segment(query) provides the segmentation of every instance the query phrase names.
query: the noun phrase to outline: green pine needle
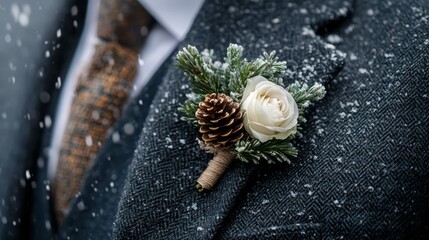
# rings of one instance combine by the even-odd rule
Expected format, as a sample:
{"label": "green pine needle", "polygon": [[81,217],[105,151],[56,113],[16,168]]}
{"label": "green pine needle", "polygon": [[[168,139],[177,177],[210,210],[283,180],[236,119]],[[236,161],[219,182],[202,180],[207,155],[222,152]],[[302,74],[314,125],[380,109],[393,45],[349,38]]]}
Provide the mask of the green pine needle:
{"label": "green pine needle", "polygon": [[263,160],[271,164],[272,163],[285,162],[290,163],[290,157],[296,157],[299,151],[293,146],[291,142],[291,138],[284,140],[280,140],[274,139],[263,143],[256,139],[249,138],[245,138],[237,142],[233,150],[233,154],[237,157],[236,158],[244,162],[249,163],[259,164],[261,160]]}
{"label": "green pine needle", "polygon": [[286,62],[282,61],[278,61],[275,50],[270,53],[263,52],[263,58],[258,58],[250,62],[245,59],[241,60],[243,48],[235,44],[231,44],[227,50],[227,57],[225,60],[228,65],[229,77],[230,81],[225,92],[229,93],[236,101],[240,100],[247,84],[247,80],[252,77],[260,75],[277,84],[283,86],[282,76],[284,75],[286,67]]}
{"label": "green pine needle", "polygon": [[[326,92],[325,88],[319,83],[314,84],[312,87],[308,87],[308,85],[304,83],[304,85],[298,82],[289,85],[286,89],[293,97],[298,105],[299,113],[298,122],[298,126],[306,122],[306,120],[304,116],[304,112],[307,107],[309,107],[312,102],[317,101],[321,99],[325,96]],[[299,133],[298,131],[298,135],[300,135]]]}
{"label": "green pine needle", "polygon": [[176,58],[177,62],[177,67],[184,72],[193,86],[192,91],[197,94],[207,94],[216,92],[220,90],[220,77],[216,69],[213,64],[210,60],[210,58],[204,58],[199,52],[196,47],[189,46],[178,53]]}
{"label": "green pine needle", "polygon": [[203,101],[204,97],[201,95],[191,94],[187,94],[188,100],[184,101],[186,102],[178,108],[179,112],[183,113],[184,116],[181,117],[181,120],[185,121],[193,125],[198,126],[198,124],[197,120],[195,116],[196,110],[197,112],[199,102]]}
{"label": "green pine needle", "polygon": [[244,90],[247,84],[247,80],[252,77],[260,75],[277,84],[283,85],[282,80],[286,67],[286,62],[279,61],[275,51],[268,53],[263,53],[263,56],[252,61],[242,58],[243,52],[243,47],[236,44],[230,44],[228,48],[224,63],[214,61],[213,50],[205,50],[200,53],[196,47],[192,46],[188,46],[182,49],[176,56],[177,66],[188,78],[192,86],[192,91],[197,94],[207,94],[221,92],[232,97],[235,101],[240,102]]}

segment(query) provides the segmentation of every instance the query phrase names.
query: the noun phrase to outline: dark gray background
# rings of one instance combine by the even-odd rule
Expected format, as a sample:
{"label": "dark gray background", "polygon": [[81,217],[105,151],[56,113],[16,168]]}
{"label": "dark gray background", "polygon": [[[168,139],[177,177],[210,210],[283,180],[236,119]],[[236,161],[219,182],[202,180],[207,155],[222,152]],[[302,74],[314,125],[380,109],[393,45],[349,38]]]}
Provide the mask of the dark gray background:
{"label": "dark gray background", "polygon": [[[67,1],[49,0],[38,1],[30,0],[21,1],[4,0],[0,1],[0,173],[1,179],[0,188],[0,232],[7,236],[0,236],[0,239],[9,239],[12,235],[16,237],[21,225],[25,224],[28,219],[16,218],[11,216],[23,216],[18,212],[26,212],[28,203],[24,199],[28,199],[19,188],[28,188],[35,184],[31,179],[34,174],[32,169],[36,162],[43,127],[49,126],[50,117],[48,105],[51,109],[55,106],[49,105],[51,99],[57,94],[59,89],[54,86],[59,78],[63,80],[66,67],[71,58],[74,49],[83,26],[83,18],[85,13],[86,1],[65,0]],[[11,183],[18,181],[22,184]]]}

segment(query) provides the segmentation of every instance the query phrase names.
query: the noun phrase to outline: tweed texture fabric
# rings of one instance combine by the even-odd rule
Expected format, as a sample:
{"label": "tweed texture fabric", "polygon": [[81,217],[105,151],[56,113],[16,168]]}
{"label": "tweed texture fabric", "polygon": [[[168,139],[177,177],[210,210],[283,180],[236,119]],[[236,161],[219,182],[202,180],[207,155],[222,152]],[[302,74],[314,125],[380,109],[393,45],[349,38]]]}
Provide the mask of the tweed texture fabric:
{"label": "tweed texture fabric", "polygon": [[97,24],[97,36],[104,40],[118,43],[123,46],[138,52],[143,44],[146,37],[149,31],[149,27],[153,21],[151,16],[137,0],[101,0]]}
{"label": "tweed texture fabric", "polygon": [[109,128],[114,124],[121,114],[121,109],[123,104],[127,98],[136,74],[136,69],[137,53],[127,49],[116,43],[104,43],[96,46],[92,62],[86,74],[81,77],[78,83],[75,96],[71,107],[69,120],[64,135],[58,162],[58,167],[53,186],[53,193],[55,201],[56,214],[59,221],[62,222],[64,216],[68,210],[72,199],[78,193],[84,179],[83,177],[100,148],[101,144],[106,137]]}
{"label": "tweed texture fabric", "polygon": [[124,187],[114,227],[114,239],[394,239],[423,239],[427,236],[429,140],[426,135],[428,131],[428,46],[427,3],[422,1],[377,2],[367,1],[346,2],[342,1],[304,2],[257,1],[249,2],[212,1],[206,3],[191,32],[182,45],[193,44],[200,48],[212,48],[220,55],[231,41],[242,44],[247,58],[257,57],[262,50],[277,50],[280,58],[289,62],[285,81],[286,85],[296,80],[308,83],[321,82],[328,88],[328,96],[306,113],[309,120],[304,126],[304,137],[295,141],[301,152],[291,165],[261,165],[257,168],[237,162],[229,169],[213,191],[202,194],[193,189],[195,180],[211,158],[200,149],[194,139],[199,135],[196,130],[181,121],[177,109],[189,91],[186,79],[173,65],[168,69],[146,120]]}
{"label": "tweed texture fabric", "polygon": [[114,0],[102,0],[100,4],[97,25],[97,33],[99,37],[110,42],[99,44],[96,48],[90,68],[86,70],[87,74],[82,76],[77,85],[76,96],[73,100],[69,121],[62,142],[57,173],[55,177],[53,190],[55,200],[56,216],[61,223],[64,216],[69,210],[70,202],[78,192],[84,181],[83,177],[95,157],[109,130],[120,116],[122,111],[122,106],[127,98],[136,74],[136,67],[137,53],[147,36],[149,24],[153,20],[140,3],[135,0],[120,1]]}
{"label": "tweed texture fabric", "polygon": [[[113,130],[120,134],[120,141],[116,142],[110,137],[103,146],[87,179],[68,216],[58,230],[60,239],[406,239],[428,239],[428,218],[429,140],[426,135],[429,131],[428,96],[428,1],[286,1],[223,1],[213,0],[204,4],[189,34],[180,47],[192,44],[200,48],[213,48],[221,60],[229,42],[244,45],[246,58],[254,58],[260,55],[262,50],[277,50],[280,58],[287,61],[286,84],[297,80],[309,83],[320,82],[327,87],[327,96],[305,113],[309,121],[304,125],[304,136],[295,142],[299,147],[299,155],[291,165],[264,165],[254,166],[234,162],[213,191],[201,194],[194,189],[195,181],[212,157],[200,150],[194,139],[200,135],[194,128],[181,121],[177,108],[190,90],[186,79],[169,59],[151,80],[149,85],[136,99]],[[35,205],[45,207],[34,215],[34,229],[48,234],[52,232],[48,205],[45,175],[40,173],[36,190]],[[131,124],[135,130],[130,134],[127,124]],[[43,239],[41,234],[34,234],[34,239]]]}
{"label": "tweed texture fabric", "polygon": [[[201,150],[195,140],[199,132],[181,121],[177,109],[180,103],[186,99],[185,94],[190,92],[188,82],[175,66],[171,66],[164,77],[158,93],[153,100],[152,108],[145,123],[135,156],[131,164],[128,178],[125,184],[114,227],[114,239],[160,239],[164,238],[207,239],[215,237],[234,205],[240,202],[243,195],[258,172],[254,166],[235,162],[228,170],[213,191],[201,194],[194,189],[195,181],[212,156]],[[295,3],[264,2],[250,4],[242,2],[230,3],[214,1],[206,2],[188,38],[182,46],[193,43],[199,48],[213,48],[220,58],[231,41],[245,46],[245,58],[257,58],[263,50],[276,50],[280,58],[288,61],[288,69],[285,84],[291,83],[297,80],[310,84],[317,82],[325,84],[332,80],[344,66],[344,55],[315,35],[313,28],[345,17],[350,12],[351,2],[331,2],[323,14],[316,14],[318,7],[309,2],[299,4]],[[308,18],[300,18],[300,9],[307,5],[312,6],[307,9],[314,11]],[[283,165],[279,167],[286,172],[287,166]],[[214,29],[220,29],[220,32],[212,33]],[[243,219],[246,223],[250,219]]]}

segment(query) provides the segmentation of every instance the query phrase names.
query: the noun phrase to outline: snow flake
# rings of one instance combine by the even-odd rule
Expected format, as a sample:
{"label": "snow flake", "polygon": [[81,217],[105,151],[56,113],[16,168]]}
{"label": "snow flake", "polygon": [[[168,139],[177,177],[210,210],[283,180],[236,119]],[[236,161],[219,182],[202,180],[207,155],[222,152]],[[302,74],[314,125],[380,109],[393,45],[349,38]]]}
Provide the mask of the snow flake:
{"label": "snow flake", "polygon": [[85,142],[88,147],[91,147],[93,145],[93,141],[91,136],[87,135],[85,138]]}
{"label": "snow flake", "polygon": [[360,68],[358,69],[359,73],[364,74],[369,74],[368,70],[364,68]]}
{"label": "snow flake", "polygon": [[112,140],[114,143],[118,143],[120,140],[120,136],[119,132],[116,131],[112,133]]}

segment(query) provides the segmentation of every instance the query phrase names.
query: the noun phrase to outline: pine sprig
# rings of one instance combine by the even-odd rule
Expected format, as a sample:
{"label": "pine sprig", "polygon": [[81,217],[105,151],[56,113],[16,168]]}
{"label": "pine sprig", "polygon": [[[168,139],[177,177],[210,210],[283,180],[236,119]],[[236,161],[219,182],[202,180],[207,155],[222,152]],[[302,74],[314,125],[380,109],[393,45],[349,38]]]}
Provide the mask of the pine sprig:
{"label": "pine sprig", "polygon": [[[228,70],[231,71],[235,71],[239,69],[242,64],[243,47],[239,45],[235,44],[230,44],[228,48],[227,49],[227,56],[225,59],[226,64],[228,64]],[[243,60],[246,61],[247,63],[247,60]]]}
{"label": "pine sprig", "polygon": [[242,94],[247,84],[247,80],[252,77],[260,75],[277,84],[283,86],[282,76],[284,75],[286,67],[286,61],[278,61],[275,50],[270,53],[264,52],[262,58],[258,58],[250,62],[245,59],[241,59],[243,50],[241,46],[231,43],[227,50],[227,56],[225,60],[228,65],[225,71],[229,78],[228,88],[226,92],[233,97],[237,101],[241,100]]}
{"label": "pine sprig", "polygon": [[317,101],[321,99],[325,96],[326,92],[325,88],[320,83],[316,83],[311,87],[304,83],[304,84],[297,82],[289,85],[286,89],[293,97],[298,106],[299,111],[298,124],[299,125],[306,122],[304,115],[305,109],[309,107],[312,102]]}
{"label": "pine sprig", "polygon": [[262,62],[260,66],[254,74],[253,76],[261,75],[262,76],[279,85],[283,86],[282,76],[283,77],[284,76],[286,68],[286,61],[278,61],[278,57],[276,55],[276,51],[269,52],[271,53],[264,52]]}
{"label": "pine sprig", "polygon": [[287,88],[288,92],[291,93],[299,107],[304,108],[308,107],[311,101],[317,101],[321,99],[325,96],[326,92],[325,88],[320,83],[316,83],[311,87],[309,87],[306,83],[302,84],[298,82],[294,82],[296,83],[290,84]]}
{"label": "pine sprig", "polygon": [[219,74],[211,61],[211,58],[204,58],[199,52],[196,47],[192,46],[188,46],[178,53],[176,57],[177,63],[177,67],[185,73],[192,85],[192,91],[198,94],[207,94],[219,91],[220,89],[220,78]]}
{"label": "pine sprig", "polygon": [[269,163],[284,162],[290,163],[290,157],[296,157],[299,151],[291,144],[290,139],[284,140],[278,140],[274,139],[263,143],[255,139],[250,138],[246,138],[237,142],[234,149],[233,148],[233,153],[237,159],[247,163],[252,162],[250,163],[259,164],[263,159]]}
{"label": "pine sprig", "polygon": [[201,96],[196,97],[198,98],[188,98],[183,105],[178,108],[179,112],[183,113],[184,117],[183,115],[180,120],[185,121],[195,126],[198,126],[198,124],[197,120],[195,116],[195,112],[197,111],[199,102],[203,100],[203,97]]}
{"label": "pine sprig", "polygon": [[190,81],[192,85],[193,92],[200,94],[204,94],[216,92],[222,92],[232,97],[237,101],[241,101],[241,95],[245,88],[249,78],[260,75],[277,84],[283,85],[282,80],[286,67],[286,62],[278,60],[275,50],[269,53],[264,52],[262,57],[249,61],[243,57],[243,47],[236,44],[230,44],[228,48],[224,63],[217,62],[213,62],[213,50],[204,50],[201,54],[195,46],[188,46],[179,51],[176,57],[178,68],[183,71]]}

